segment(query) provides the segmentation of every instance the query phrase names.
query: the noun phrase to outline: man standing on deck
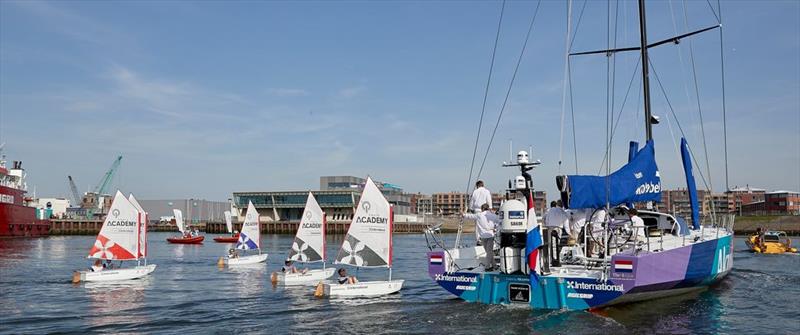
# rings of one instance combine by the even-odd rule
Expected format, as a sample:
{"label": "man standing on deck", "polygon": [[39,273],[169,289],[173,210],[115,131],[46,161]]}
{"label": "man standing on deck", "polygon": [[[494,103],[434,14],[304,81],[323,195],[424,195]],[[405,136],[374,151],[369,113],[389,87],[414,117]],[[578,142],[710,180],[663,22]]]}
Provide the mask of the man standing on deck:
{"label": "man standing on deck", "polygon": [[[560,235],[560,229],[569,223],[569,218],[564,210],[561,206],[561,200],[551,202],[551,207],[545,215],[544,224],[545,228],[544,241],[544,249],[542,255],[544,259],[543,263],[544,267],[543,271],[548,273],[550,272],[549,265],[560,266],[558,258]],[[553,251],[557,254],[552,255]]]}
{"label": "man standing on deck", "polygon": [[[484,187],[484,183],[481,179],[476,182],[476,188],[473,192],[470,198],[469,207],[470,212],[474,214],[482,212],[481,208],[484,204],[488,204],[488,208],[492,210],[492,200],[491,193],[488,189]],[[480,246],[481,240],[478,231],[477,226],[475,230],[476,235],[476,239]]]}
{"label": "man standing on deck", "polygon": [[645,232],[645,225],[643,220],[638,215],[638,210],[634,208],[628,209],[628,215],[630,219],[632,228],[634,229],[635,239],[635,245],[638,245],[639,240],[640,241],[644,242],[646,237]]}
{"label": "man standing on deck", "polygon": [[476,214],[468,213],[464,214],[463,219],[476,220],[476,232],[478,235],[485,251],[486,257],[484,264],[485,271],[494,271],[494,253],[493,249],[494,245],[494,230],[497,224],[499,224],[499,217],[491,211],[488,204],[483,204],[480,209],[480,212]]}

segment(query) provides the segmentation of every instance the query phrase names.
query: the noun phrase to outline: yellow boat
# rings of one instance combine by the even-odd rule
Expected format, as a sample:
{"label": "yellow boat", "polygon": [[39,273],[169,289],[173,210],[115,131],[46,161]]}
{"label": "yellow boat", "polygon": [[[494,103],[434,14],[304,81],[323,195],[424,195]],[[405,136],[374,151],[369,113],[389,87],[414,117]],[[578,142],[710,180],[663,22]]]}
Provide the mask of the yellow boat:
{"label": "yellow boat", "polygon": [[752,235],[745,241],[750,250],[757,253],[774,254],[793,253],[797,253],[799,249],[791,246],[791,241],[786,233],[782,231],[768,231],[763,234],[763,243],[758,243],[758,235]]}

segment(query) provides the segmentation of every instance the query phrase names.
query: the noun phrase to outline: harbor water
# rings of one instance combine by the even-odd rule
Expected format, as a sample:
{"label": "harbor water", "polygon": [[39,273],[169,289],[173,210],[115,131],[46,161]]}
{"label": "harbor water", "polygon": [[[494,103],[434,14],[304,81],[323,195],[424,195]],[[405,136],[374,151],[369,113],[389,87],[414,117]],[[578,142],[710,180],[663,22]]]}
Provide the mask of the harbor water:
{"label": "harbor water", "polygon": [[[800,334],[800,255],[761,255],[747,252],[742,238],[737,238],[733,270],[725,280],[710,289],[676,297],[612,307],[593,312],[532,310],[525,306],[494,306],[465,303],[442,289],[428,277],[425,238],[420,234],[394,236],[394,278],[407,280],[400,294],[370,299],[320,299],[313,297],[313,286],[290,287],[273,286],[269,280],[271,272],[279,269],[294,238],[288,235],[262,235],[262,244],[270,255],[267,265],[238,269],[217,268],[216,261],[232,245],[214,243],[208,235],[204,245],[175,245],[165,242],[170,233],[150,233],[148,262],[159,266],[148,278],[115,284],[71,284],[71,271],[88,267],[87,253],[94,240],[94,236],[58,236],[35,239],[0,239],[0,333],[214,333],[469,333],[569,333],[573,334],[664,333],[676,334],[723,333]],[[362,280],[385,278],[388,273],[385,269],[348,269]],[[328,236],[328,259],[335,256],[343,236]]]}

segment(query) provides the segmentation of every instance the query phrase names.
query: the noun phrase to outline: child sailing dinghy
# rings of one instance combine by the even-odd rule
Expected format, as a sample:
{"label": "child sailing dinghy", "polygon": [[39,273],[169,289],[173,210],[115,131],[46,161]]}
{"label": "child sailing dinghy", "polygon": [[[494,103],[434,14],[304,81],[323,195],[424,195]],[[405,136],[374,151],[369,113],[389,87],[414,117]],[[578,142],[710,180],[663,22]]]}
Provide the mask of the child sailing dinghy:
{"label": "child sailing dinghy", "polygon": [[[146,236],[147,222],[147,215],[132,195],[130,195],[130,200],[125,198],[121,192],[116,192],[112,205],[94,244],[89,253],[88,258],[100,260],[137,260],[137,266],[130,268],[105,269],[101,266],[94,270],[80,271],[75,271],[72,280],[74,284],[83,281],[89,282],[98,281],[112,281],[134,279],[148,275],[155,270],[156,264],[146,264],[147,244]],[[139,260],[145,260],[144,265],[140,264]]]}
{"label": "child sailing dinghy", "polygon": [[398,292],[402,287],[404,280],[392,280],[392,237],[393,215],[391,206],[372,180],[368,177],[355,214],[341,248],[336,258],[335,264],[344,264],[359,267],[384,267],[389,269],[389,279],[385,281],[378,281],[358,282],[353,284],[321,283],[317,286],[315,296],[348,297],[365,297],[380,296]]}
{"label": "child sailing dinghy", "polygon": [[314,269],[295,273],[273,272],[271,279],[273,283],[283,283],[286,285],[293,285],[314,283],[318,281],[327,279],[333,275],[335,268],[325,268],[326,257],[325,248],[326,226],[326,218],[324,213],[310,191],[307,200],[300,224],[287,259],[289,261],[307,263],[322,262],[323,266],[322,269]]}
{"label": "child sailing dinghy", "polygon": [[235,249],[242,250],[257,250],[258,254],[244,256],[240,256],[235,250],[231,249],[231,253],[223,260],[221,257],[220,262],[225,262],[230,266],[256,264],[265,262],[268,258],[268,254],[262,254],[260,247],[260,230],[259,215],[252,202],[249,202],[241,232]]}
{"label": "child sailing dinghy", "polygon": [[224,215],[226,223],[226,227],[229,234],[232,234],[229,236],[222,236],[213,238],[214,242],[225,243],[236,243],[239,238],[239,233],[233,231],[232,218],[231,211],[224,211]]}
{"label": "child sailing dinghy", "polygon": [[204,236],[200,235],[193,235],[191,231],[188,228],[183,218],[182,213],[179,209],[173,209],[174,216],[176,223],[178,229],[182,236],[175,236],[167,238],[167,242],[178,244],[200,244],[204,240]]}

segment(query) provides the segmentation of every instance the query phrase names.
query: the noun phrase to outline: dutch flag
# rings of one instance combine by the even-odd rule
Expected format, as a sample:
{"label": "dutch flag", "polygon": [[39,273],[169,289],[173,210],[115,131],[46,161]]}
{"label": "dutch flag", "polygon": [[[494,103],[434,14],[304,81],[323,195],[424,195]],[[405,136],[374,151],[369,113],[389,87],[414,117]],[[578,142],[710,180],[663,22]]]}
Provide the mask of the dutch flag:
{"label": "dutch flag", "polygon": [[538,223],[533,202],[533,191],[528,198],[528,217],[526,247],[526,255],[528,258],[528,265],[531,272],[531,281],[538,281],[537,272],[539,268],[538,259],[538,249],[543,243],[541,232],[541,229]]}
{"label": "dutch flag", "polygon": [[443,261],[442,256],[438,255],[431,255],[430,258],[430,264],[442,264]]}

